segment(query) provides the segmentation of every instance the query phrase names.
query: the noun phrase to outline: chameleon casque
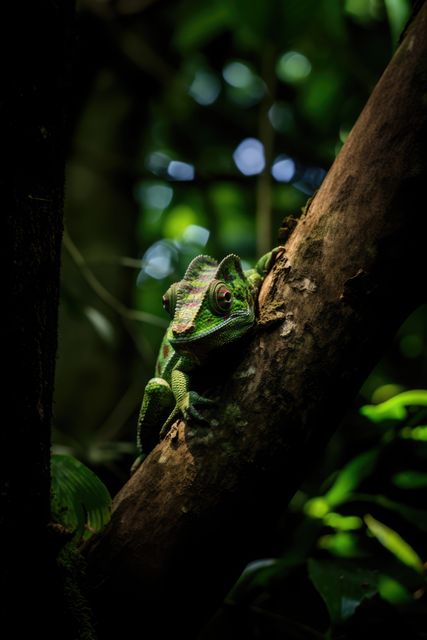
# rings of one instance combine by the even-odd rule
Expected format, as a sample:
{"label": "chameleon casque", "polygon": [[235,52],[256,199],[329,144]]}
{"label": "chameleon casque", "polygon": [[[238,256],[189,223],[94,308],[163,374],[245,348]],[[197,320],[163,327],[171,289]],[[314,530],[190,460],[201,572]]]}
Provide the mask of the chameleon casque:
{"label": "chameleon casque", "polygon": [[237,255],[231,254],[218,263],[215,259],[205,255],[196,256],[189,265],[182,280],[171,285],[163,297],[163,306],[172,318],[161,345],[155,371],[156,377],[150,379],[145,388],[137,429],[137,443],[141,454],[132,467],[134,471],[149,452],[166,433],[180,414],[187,420],[193,419],[199,422],[208,422],[199,412],[198,407],[215,402],[189,389],[191,374],[206,358],[212,351],[240,338],[256,323],[256,305],[259,288],[265,276],[273,264],[278,247],[261,258],[253,269],[243,272],[240,259]]}

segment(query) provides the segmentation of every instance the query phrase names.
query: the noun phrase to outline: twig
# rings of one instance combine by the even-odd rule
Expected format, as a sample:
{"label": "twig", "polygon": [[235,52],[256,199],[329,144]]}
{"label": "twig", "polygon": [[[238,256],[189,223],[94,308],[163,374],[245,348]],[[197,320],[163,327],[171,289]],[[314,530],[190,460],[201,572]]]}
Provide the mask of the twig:
{"label": "twig", "polygon": [[123,426],[141,403],[143,392],[143,385],[140,379],[132,383],[114,406],[111,412],[102,425],[97,430],[97,437],[106,440],[111,440],[119,434]]}
{"label": "twig", "polygon": [[129,320],[133,320],[146,323],[164,328],[167,328],[167,322],[153,314],[129,308],[125,305],[108,291],[97,278],[87,264],[85,259],[70,237],[67,231],[64,231],[63,241],[64,245],[73,261],[79,269],[83,277],[92,289],[102,301],[123,317]]}
{"label": "twig", "polygon": [[128,257],[129,256],[101,256],[103,257],[91,258],[85,258],[87,264],[103,264],[118,265],[130,268],[141,270],[141,259]]}

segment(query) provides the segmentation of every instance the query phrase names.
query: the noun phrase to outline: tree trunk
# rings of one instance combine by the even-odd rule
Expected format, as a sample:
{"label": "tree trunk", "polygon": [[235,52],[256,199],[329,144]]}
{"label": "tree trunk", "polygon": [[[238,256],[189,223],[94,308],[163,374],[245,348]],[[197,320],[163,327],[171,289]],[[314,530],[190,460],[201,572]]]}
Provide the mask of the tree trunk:
{"label": "tree trunk", "polygon": [[110,636],[139,624],[142,631],[154,624],[160,638],[167,630],[190,637],[218,605],[247,561],[265,553],[268,536],[287,499],[295,492],[311,460],[321,452],[358,389],[407,314],[418,304],[425,288],[421,269],[423,200],[422,195],[427,180],[425,160],[427,114],[424,97],[427,84],[427,6],[423,7],[409,28],[403,42],[379,82],[341,152],[317,194],[305,212],[263,286],[260,297],[260,329],[249,344],[240,345],[238,363],[225,354],[211,382],[206,381],[211,397],[218,397],[217,427],[209,429],[178,422],[116,497],[111,524],[88,546],[88,557],[94,600]]}
{"label": "tree trunk", "polygon": [[7,43],[7,51],[2,50],[1,149],[0,195],[2,204],[1,231],[5,328],[6,358],[3,362],[4,416],[0,448],[0,544],[1,636],[6,628],[13,637],[48,636],[55,604],[52,600],[55,576],[54,555],[48,529],[50,510],[50,431],[57,332],[57,319],[64,180],[63,119],[66,70],[65,60],[70,57],[70,30],[73,18],[73,1],[66,2],[8,3],[2,14],[2,44]]}

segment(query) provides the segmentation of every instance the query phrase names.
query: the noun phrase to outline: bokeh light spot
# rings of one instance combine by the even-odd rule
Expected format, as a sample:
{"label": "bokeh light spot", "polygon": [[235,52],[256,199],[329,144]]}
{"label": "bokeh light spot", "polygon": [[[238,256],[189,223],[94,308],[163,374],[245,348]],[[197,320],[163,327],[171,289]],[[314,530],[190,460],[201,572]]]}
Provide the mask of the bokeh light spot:
{"label": "bokeh light spot", "polygon": [[271,171],[272,175],[276,181],[286,183],[291,181],[295,175],[296,168],[295,163],[292,159],[286,156],[279,156],[274,162]]}
{"label": "bokeh light spot", "polygon": [[236,104],[242,107],[249,107],[259,102],[262,98],[265,92],[265,87],[264,83],[258,75],[251,70],[249,66],[240,61],[232,61],[225,66],[223,70],[223,77],[228,85],[227,97]]}
{"label": "bokeh light spot", "polygon": [[202,226],[191,224],[184,231],[182,235],[183,241],[192,244],[196,244],[200,246],[205,246],[207,243],[210,235],[210,231]]}
{"label": "bokeh light spot", "polygon": [[208,106],[214,103],[220,94],[221,86],[220,82],[215,75],[204,70],[198,70],[195,74],[192,82],[188,90],[189,95],[199,104],[203,106]]}
{"label": "bokeh light spot", "polygon": [[280,132],[285,133],[291,130],[295,127],[295,123],[293,114],[291,108],[287,104],[281,103],[274,103],[269,110],[268,115],[270,122],[274,129]]}
{"label": "bokeh light spot", "polygon": [[224,67],[223,72],[223,76],[225,81],[230,85],[236,88],[244,89],[249,87],[253,81],[253,74],[249,67],[243,63],[238,61],[234,61],[229,63]]}
{"label": "bokeh light spot", "polygon": [[142,260],[142,267],[137,279],[137,283],[140,284],[149,276],[155,279],[162,279],[169,275],[173,272],[173,258],[174,250],[170,243],[164,241],[160,241],[153,244],[145,253]]}
{"label": "bokeh light spot", "polygon": [[145,208],[159,211],[163,211],[171,203],[173,195],[173,191],[172,187],[166,184],[158,183],[144,183],[144,182],[137,185],[135,189],[135,196],[138,202],[140,202]]}
{"label": "bokeh light spot", "polygon": [[170,157],[165,153],[160,151],[156,151],[149,154],[146,160],[146,165],[149,170],[153,173],[157,175],[163,175],[166,173],[168,166],[170,162]]}
{"label": "bokeh light spot", "polygon": [[264,148],[261,142],[255,138],[246,138],[238,145],[233,154],[233,159],[238,169],[246,176],[256,175],[262,172],[265,166],[265,159]]}
{"label": "bokeh light spot", "polygon": [[195,176],[195,170],[193,165],[185,162],[172,160],[169,164],[167,170],[168,176],[174,180],[179,181],[192,181]]}
{"label": "bokeh light spot", "polygon": [[276,73],[280,80],[290,83],[299,83],[307,78],[311,71],[311,64],[307,57],[300,53],[293,51],[289,51],[281,56],[277,62]]}

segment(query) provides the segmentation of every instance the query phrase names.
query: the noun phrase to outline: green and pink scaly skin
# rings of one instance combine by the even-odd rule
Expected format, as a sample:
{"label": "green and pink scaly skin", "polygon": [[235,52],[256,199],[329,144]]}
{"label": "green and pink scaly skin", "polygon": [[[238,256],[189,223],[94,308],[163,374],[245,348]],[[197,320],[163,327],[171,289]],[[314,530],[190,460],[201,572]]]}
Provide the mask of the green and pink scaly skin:
{"label": "green and pink scaly skin", "polygon": [[277,251],[277,247],[258,261],[254,269],[243,272],[238,255],[230,254],[219,263],[211,257],[203,255],[195,257],[188,267],[182,280],[170,286],[163,298],[163,305],[172,318],[161,345],[156,367],[156,377],[151,379],[146,385],[138,422],[137,441],[141,454],[133,466],[133,471],[148,453],[167,432],[180,414],[186,419],[207,423],[196,407],[210,404],[214,402],[190,390],[190,373],[201,364],[210,352],[240,338],[256,323],[256,303],[259,289],[263,279],[273,264]]}

